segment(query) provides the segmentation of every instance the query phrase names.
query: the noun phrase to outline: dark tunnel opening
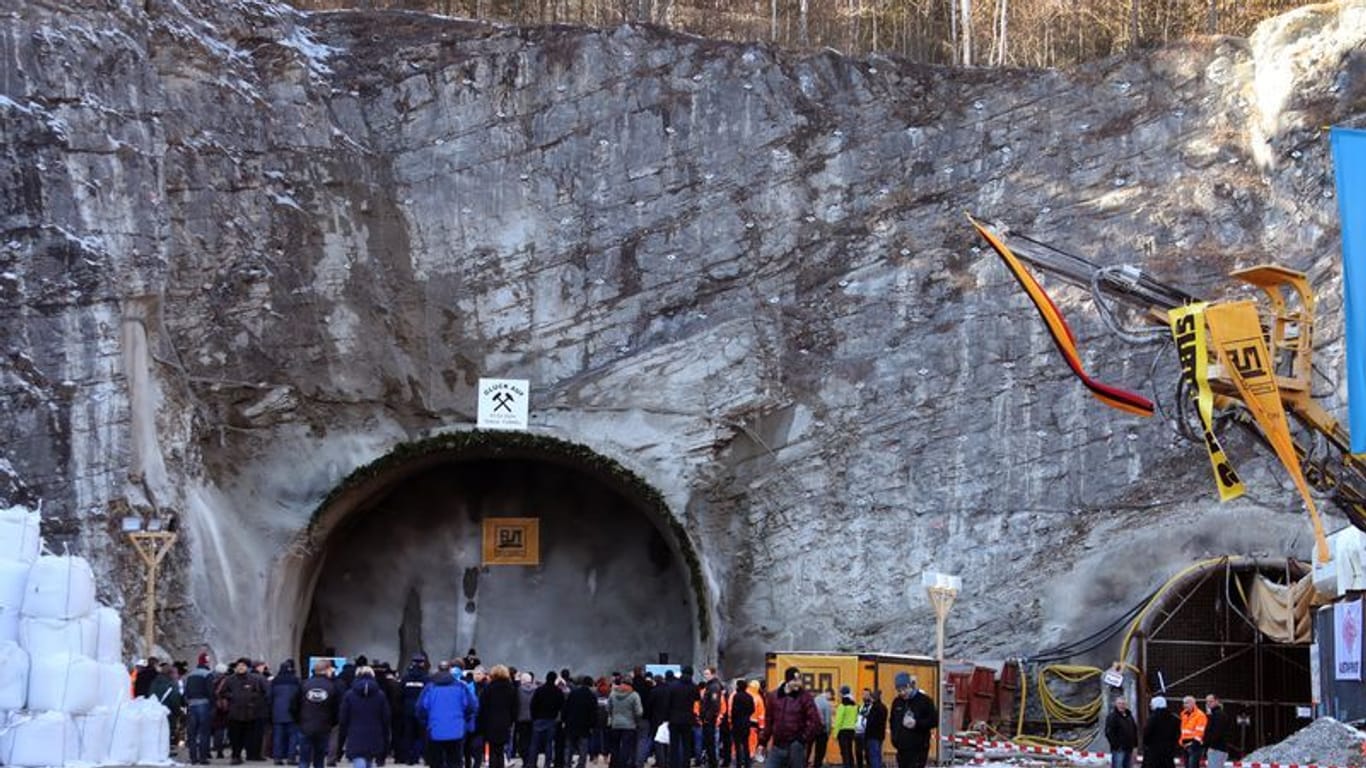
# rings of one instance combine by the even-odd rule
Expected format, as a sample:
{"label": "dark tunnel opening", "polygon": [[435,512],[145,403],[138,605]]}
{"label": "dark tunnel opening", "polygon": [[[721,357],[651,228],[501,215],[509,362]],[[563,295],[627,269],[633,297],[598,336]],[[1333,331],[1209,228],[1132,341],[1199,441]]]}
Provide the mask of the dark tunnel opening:
{"label": "dark tunnel opening", "polygon": [[[474,646],[487,663],[500,662],[539,672],[565,667],[597,673],[656,661],[662,653],[677,661],[692,657],[695,608],[687,580],[688,569],[648,509],[592,472],[566,463],[524,456],[452,458],[427,465],[369,495],[331,529],[321,548],[321,561],[301,640],[302,655],[320,655],[329,649],[346,656],[362,654],[399,665],[420,651],[432,658],[456,658]],[[540,530],[539,566],[483,565],[482,525],[488,517],[536,518]]]}

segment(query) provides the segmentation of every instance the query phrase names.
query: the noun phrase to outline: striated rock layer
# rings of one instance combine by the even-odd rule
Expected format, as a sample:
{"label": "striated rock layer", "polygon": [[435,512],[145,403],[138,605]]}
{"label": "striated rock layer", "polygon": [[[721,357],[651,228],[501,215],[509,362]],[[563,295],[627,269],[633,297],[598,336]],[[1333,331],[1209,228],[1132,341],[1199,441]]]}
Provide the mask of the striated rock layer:
{"label": "striated rock layer", "polygon": [[[261,1],[43,0],[0,14],[0,496],[43,501],[53,546],[68,545],[94,559],[108,597],[136,617],[141,602],[133,551],[119,542],[118,518],[155,508],[177,514],[182,533],[164,588],[163,644],[182,652],[204,642],[221,652],[279,656],[297,650],[333,529],[372,523],[382,497],[407,478],[397,459],[379,486],[334,493],[352,472],[419,440],[472,427],[479,376],[527,378],[533,383],[532,433],[559,447],[522,447],[519,460],[555,462],[613,482],[665,537],[685,596],[660,601],[659,611],[686,611],[698,661],[722,659],[735,672],[758,670],[765,649],[933,650],[932,617],[917,575],[925,568],[961,573],[965,592],[953,610],[950,653],[992,656],[1027,653],[1102,627],[1176,568],[1209,552],[1308,557],[1310,530],[1288,480],[1268,452],[1233,432],[1228,447],[1251,492],[1239,502],[1218,506],[1202,449],[1177,436],[1165,417],[1146,421],[1104,409],[1071,379],[1032,310],[995,259],[980,249],[962,212],[973,211],[1064,245],[1101,263],[1136,262],[1164,280],[1210,297],[1226,295],[1228,269],[1270,259],[1308,271],[1321,295],[1317,349],[1326,403],[1340,412],[1344,402],[1336,204],[1325,127],[1366,116],[1366,4],[1306,7],[1264,24],[1250,40],[1218,38],[1065,72],[949,70],[726,44],[641,27],[516,29],[406,13],[303,14]],[[499,632],[482,636],[454,606],[478,593],[462,575],[479,562],[466,547],[452,552],[446,591],[428,594],[421,641],[432,653],[508,633],[508,622],[528,621],[528,632],[575,621],[573,590],[539,590],[531,578],[515,610],[494,611]],[[1086,293],[1052,285],[1100,379],[1154,392],[1170,407],[1178,363],[1171,347],[1120,343],[1097,319]],[[428,557],[405,559],[396,539],[375,541],[373,577],[398,582],[443,568]],[[563,578],[582,578],[584,597],[647,590],[627,577],[598,583],[588,563]],[[581,526],[585,539],[613,536],[610,523]],[[466,504],[471,521],[498,510]]]}

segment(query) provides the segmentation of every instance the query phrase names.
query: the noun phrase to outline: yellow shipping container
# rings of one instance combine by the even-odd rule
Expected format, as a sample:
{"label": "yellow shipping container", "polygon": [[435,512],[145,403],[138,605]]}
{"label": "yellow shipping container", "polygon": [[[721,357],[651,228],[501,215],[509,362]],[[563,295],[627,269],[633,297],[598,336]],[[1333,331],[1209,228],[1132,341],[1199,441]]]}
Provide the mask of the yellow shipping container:
{"label": "yellow shipping container", "polygon": [[[899,654],[851,654],[812,652],[771,652],[766,655],[766,674],[768,689],[773,691],[781,681],[784,669],[798,667],[806,687],[814,693],[834,691],[837,699],[840,686],[849,685],[856,701],[861,702],[861,692],[864,688],[882,691],[882,702],[890,709],[895,692],[894,679],[896,674],[904,671],[915,677],[920,688],[933,698],[942,711],[942,702],[938,701],[939,679],[940,672],[938,662],[932,657]],[[840,762],[836,735],[832,732],[828,743],[825,764]],[[887,737],[884,741],[884,766],[895,766],[895,750],[891,743],[889,721]],[[939,742],[937,738],[931,742],[930,760],[937,761]]]}

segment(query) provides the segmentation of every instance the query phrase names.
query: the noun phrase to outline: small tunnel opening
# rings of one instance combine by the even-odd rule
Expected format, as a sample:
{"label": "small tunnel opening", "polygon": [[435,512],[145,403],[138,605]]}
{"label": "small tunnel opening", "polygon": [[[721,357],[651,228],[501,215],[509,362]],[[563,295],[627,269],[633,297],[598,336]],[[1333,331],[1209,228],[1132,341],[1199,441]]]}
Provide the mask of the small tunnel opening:
{"label": "small tunnel opening", "polygon": [[[589,468],[524,455],[470,458],[456,455],[425,465],[364,498],[321,540],[316,580],[301,640],[303,656],[331,653],[400,662],[420,652],[435,658],[456,658],[474,646],[485,659],[539,671],[564,667],[598,673],[656,661],[662,653],[677,661],[692,655],[694,609],[687,568],[650,510]],[[540,526],[539,566],[483,565],[482,526],[487,517],[535,518]]]}
{"label": "small tunnel opening", "polygon": [[[1228,742],[1235,757],[1283,739],[1307,723],[1300,713],[1312,703],[1307,603],[1301,619],[1274,615],[1265,595],[1282,592],[1305,576],[1307,569],[1295,561],[1257,561],[1246,558],[1227,558],[1196,570],[1158,594],[1137,637],[1137,660],[1143,671],[1144,698],[1163,692],[1179,706],[1181,696],[1190,695],[1201,701],[1210,693],[1219,696],[1231,723]],[[1298,627],[1301,637],[1274,637],[1266,631],[1272,628]]]}

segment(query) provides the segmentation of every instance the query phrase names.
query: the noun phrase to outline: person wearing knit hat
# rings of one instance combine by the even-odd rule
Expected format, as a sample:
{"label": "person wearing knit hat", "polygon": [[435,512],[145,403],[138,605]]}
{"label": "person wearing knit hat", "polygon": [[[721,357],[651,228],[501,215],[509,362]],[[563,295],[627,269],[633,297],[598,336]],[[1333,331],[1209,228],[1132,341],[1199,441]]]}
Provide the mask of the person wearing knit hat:
{"label": "person wearing knit hat", "polygon": [[835,712],[833,726],[839,749],[843,768],[863,768],[855,747],[856,731],[858,716],[858,706],[853,698],[850,686],[844,684],[840,689],[840,698]]}
{"label": "person wearing knit hat", "polygon": [[1155,696],[1150,703],[1152,712],[1144,728],[1142,741],[1143,765],[1154,766],[1171,764],[1178,753],[1178,744],[1181,734],[1181,721],[1168,707],[1164,696]]}
{"label": "person wearing knit hat", "polygon": [[186,706],[187,745],[189,753],[189,761],[191,765],[208,765],[213,730],[215,681],[210,670],[210,659],[208,653],[199,653],[196,669],[184,678],[183,696]]}
{"label": "person wearing knit hat", "polygon": [[927,762],[932,733],[938,726],[938,710],[934,701],[919,689],[915,678],[905,671],[897,673],[894,679],[898,693],[891,706],[890,717],[892,742],[896,750],[898,768],[924,768]]}
{"label": "person wearing knit hat", "polygon": [[[784,674],[784,684],[768,694],[765,704],[765,714],[757,741],[770,745],[766,761],[767,768],[805,768],[808,747],[813,745],[822,728],[821,717],[811,693],[805,689],[803,678],[796,667],[789,667]],[[688,768],[670,762],[670,768]]]}

